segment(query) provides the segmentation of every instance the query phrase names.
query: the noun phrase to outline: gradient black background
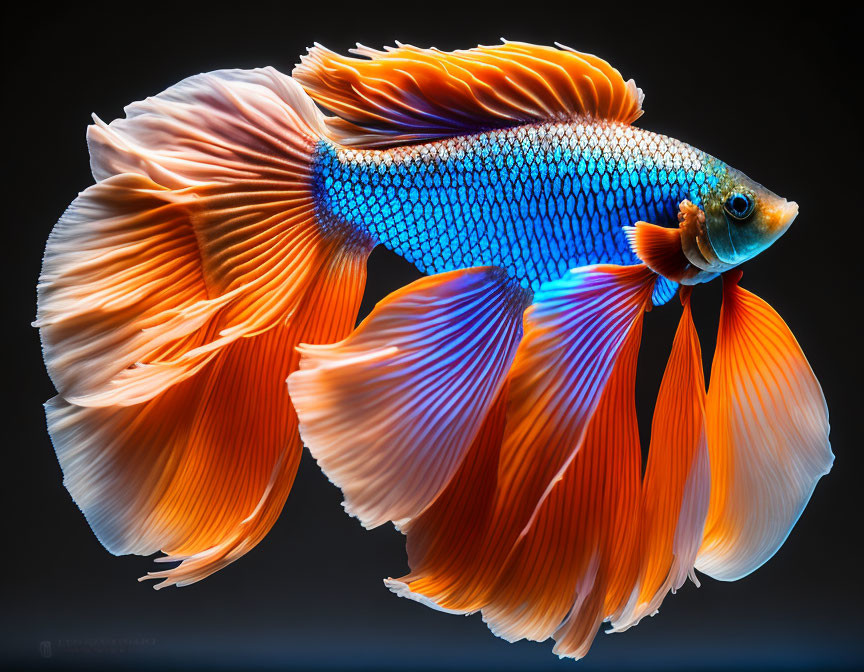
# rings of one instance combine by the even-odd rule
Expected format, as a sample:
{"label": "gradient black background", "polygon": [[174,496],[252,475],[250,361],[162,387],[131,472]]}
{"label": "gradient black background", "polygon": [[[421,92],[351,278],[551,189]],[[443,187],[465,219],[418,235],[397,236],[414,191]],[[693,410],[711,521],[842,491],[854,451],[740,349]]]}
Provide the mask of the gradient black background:
{"label": "gradient black background", "polygon": [[[599,9],[537,2],[476,8],[469,3],[338,4],[312,1],[274,5],[236,3],[231,10],[170,4],[88,5],[61,11],[33,2],[15,20],[8,16],[4,32],[4,276],[4,413],[3,479],[5,544],[2,583],[2,663],[12,668],[393,669],[606,669],[849,668],[864,665],[858,538],[861,534],[860,275],[860,64],[856,57],[860,18],[819,3],[819,15],[761,14],[742,4],[629,7],[604,2]],[[163,90],[185,76],[218,68],[272,65],[287,72],[313,40],[342,51],[359,41],[374,47],[398,40],[449,49],[493,42],[500,36],[543,43],[556,40],[607,58],[647,93],[642,126],[680,138],[722,158],[801,206],[799,219],[780,242],[745,267],[743,285],[769,301],[788,321],[822,383],[831,413],[835,468],[820,484],[788,542],[764,568],[730,585],[705,578],[701,590],[689,585],[665,602],[661,614],[623,635],[599,636],[589,657],[579,664],[555,659],[548,643],[511,645],[490,635],[478,616],[463,618],[438,613],[388,593],[380,578],[405,572],[403,539],[389,526],[367,532],[342,512],[340,495],[306,455],[282,518],[262,544],[242,560],[196,586],[158,592],[134,579],[153,567],[149,558],[111,556],[100,546],[64,488],[44,425],[41,403],[54,393],[42,365],[37,332],[28,326],[35,313],[35,286],[45,239],[64,207],[92,181],[83,134],[91,111],[108,120],[121,115],[123,105]],[[643,438],[680,309],[673,303],[648,315],[638,387]],[[379,248],[371,257],[364,313],[385,294],[420,275],[404,261]],[[713,352],[719,302],[718,282],[696,292],[696,316],[706,358]]]}

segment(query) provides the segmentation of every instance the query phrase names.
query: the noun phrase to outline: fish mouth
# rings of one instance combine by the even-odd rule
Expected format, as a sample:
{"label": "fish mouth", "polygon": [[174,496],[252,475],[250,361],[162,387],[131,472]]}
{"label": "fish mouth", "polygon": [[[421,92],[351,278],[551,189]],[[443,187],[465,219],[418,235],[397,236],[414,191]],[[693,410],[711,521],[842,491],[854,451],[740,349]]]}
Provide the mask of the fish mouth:
{"label": "fish mouth", "polygon": [[773,234],[775,239],[784,233],[791,225],[798,215],[799,209],[798,204],[793,201],[787,201],[784,199],[783,203],[778,207],[775,221],[775,225]]}
{"label": "fish mouth", "polygon": [[786,220],[783,222],[784,229],[789,227],[798,215],[799,209],[798,204],[793,201],[786,201],[780,217]]}
{"label": "fish mouth", "polygon": [[[799,210],[798,203],[777,197],[773,203],[765,204],[765,211],[761,222],[756,224],[757,236],[761,235],[761,245],[757,243],[758,250],[754,250],[755,253],[761,252],[780,238],[786,232],[797,217]],[[751,253],[750,257],[755,256]]]}

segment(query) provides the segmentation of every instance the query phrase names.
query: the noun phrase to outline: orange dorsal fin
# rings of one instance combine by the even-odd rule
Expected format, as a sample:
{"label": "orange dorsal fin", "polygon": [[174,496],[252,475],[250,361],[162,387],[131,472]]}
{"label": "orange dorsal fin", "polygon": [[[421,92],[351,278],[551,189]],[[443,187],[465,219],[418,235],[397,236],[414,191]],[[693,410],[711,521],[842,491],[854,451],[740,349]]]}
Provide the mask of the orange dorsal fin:
{"label": "orange dorsal fin", "polygon": [[361,46],[351,51],[357,56],[343,56],[315,44],[292,73],[314,100],[337,115],[326,122],[335,139],[342,144],[367,147],[393,145],[465,134],[485,129],[513,126],[527,123],[588,117],[630,123],[641,115],[642,93],[632,80],[625,81],[619,72],[600,58],[569,49],[505,41],[501,44],[448,52],[399,44],[380,51]]}

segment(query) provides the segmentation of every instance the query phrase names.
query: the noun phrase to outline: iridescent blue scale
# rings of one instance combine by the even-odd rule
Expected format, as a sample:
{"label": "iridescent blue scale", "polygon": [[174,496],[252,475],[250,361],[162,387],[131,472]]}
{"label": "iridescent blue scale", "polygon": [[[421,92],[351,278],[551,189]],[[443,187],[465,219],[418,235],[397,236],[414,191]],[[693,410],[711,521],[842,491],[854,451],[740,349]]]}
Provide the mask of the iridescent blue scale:
{"label": "iridescent blue scale", "polygon": [[320,143],[315,164],[317,205],[322,220],[341,223],[371,234],[374,239],[416,265],[422,272],[433,273],[481,265],[500,266],[527,288],[537,290],[544,281],[559,278],[570,268],[596,263],[637,264],[622,227],[640,220],[666,226],[677,225],[678,204],[685,198],[696,203],[725,167],[718,161],[680,141],[622,124],[591,121],[582,123],[551,123],[530,125],[384,150],[356,150]]}

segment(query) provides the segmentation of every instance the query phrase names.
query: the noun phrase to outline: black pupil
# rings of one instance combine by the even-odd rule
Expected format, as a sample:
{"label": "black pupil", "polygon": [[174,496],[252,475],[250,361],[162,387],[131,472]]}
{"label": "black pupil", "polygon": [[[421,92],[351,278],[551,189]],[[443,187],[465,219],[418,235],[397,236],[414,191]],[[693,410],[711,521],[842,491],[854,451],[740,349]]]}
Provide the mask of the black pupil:
{"label": "black pupil", "polygon": [[744,214],[746,211],[748,206],[748,202],[746,198],[740,195],[733,197],[732,203],[732,207],[733,211],[740,214]]}

